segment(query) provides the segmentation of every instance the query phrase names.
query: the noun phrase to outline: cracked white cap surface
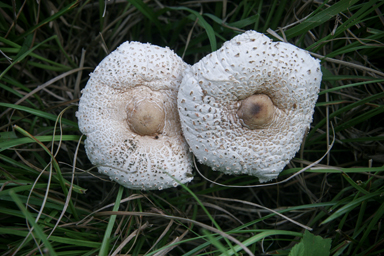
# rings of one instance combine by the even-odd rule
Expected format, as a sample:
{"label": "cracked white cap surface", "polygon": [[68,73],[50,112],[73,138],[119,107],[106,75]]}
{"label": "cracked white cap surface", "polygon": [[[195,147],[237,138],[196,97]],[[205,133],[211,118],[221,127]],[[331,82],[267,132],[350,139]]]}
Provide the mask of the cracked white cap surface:
{"label": "cracked white cap surface", "polygon": [[125,42],[114,51],[102,60],[91,75],[86,86],[82,92],[77,115],[80,131],[86,135],[85,145],[86,153],[92,164],[97,166],[100,173],[108,175],[111,179],[128,188],[148,190],[172,187],[179,185],[169,175],[183,183],[193,180],[192,173],[191,154],[182,135],[177,108],[177,95],[182,77],[182,73],[188,65],[170,49],[137,42]]}
{"label": "cracked white cap surface", "polygon": [[201,163],[211,166],[213,170],[221,171],[227,174],[246,174],[257,176],[261,182],[266,182],[277,177],[299,149],[305,132],[309,128],[317,99],[322,75],[320,68],[319,60],[312,58],[309,53],[290,44],[279,42],[275,43],[265,35],[254,31],[248,31],[227,42],[218,50],[208,55],[191,67],[186,68],[178,96],[178,105],[183,133],[192,151]]}

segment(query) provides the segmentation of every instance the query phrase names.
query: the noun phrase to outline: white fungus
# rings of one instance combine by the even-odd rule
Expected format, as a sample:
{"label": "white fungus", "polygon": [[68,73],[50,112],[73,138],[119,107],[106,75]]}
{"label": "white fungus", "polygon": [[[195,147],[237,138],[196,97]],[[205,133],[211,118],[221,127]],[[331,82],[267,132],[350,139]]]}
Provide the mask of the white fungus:
{"label": "white fungus", "polygon": [[92,164],[97,166],[100,173],[108,175],[111,179],[128,188],[148,190],[170,188],[178,185],[174,178],[184,184],[193,180],[192,173],[191,154],[182,135],[177,108],[177,95],[182,77],[182,73],[187,66],[171,49],[135,42],[125,42],[105,58],[95,69],[82,93],[77,114],[80,131],[86,135],[85,145],[86,153]]}
{"label": "white fungus", "polygon": [[227,174],[245,174],[257,176],[260,182],[266,182],[275,179],[299,149],[305,132],[309,128],[317,99],[322,75],[320,68],[319,60],[312,58],[308,52],[288,43],[274,42],[263,34],[253,31],[248,31],[227,42],[218,50],[208,55],[191,67],[186,68],[178,96],[178,107],[183,133],[192,151],[200,162]]}

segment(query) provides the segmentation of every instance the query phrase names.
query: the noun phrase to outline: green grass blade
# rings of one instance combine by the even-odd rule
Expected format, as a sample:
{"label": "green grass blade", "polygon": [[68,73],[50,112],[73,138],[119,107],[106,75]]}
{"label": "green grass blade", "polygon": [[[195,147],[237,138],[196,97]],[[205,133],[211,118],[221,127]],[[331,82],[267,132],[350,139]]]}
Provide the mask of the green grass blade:
{"label": "green grass blade", "polygon": [[[267,237],[274,236],[285,236],[302,237],[303,235],[302,233],[290,231],[280,230],[271,230],[267,231],[264,231],[257,234],[251,237],[244,241],[243,242],[244,245],[247,246],[259,242],[263,239]],[[232,255],[242,250],[241,246],[235,245],[233,249],[235,250],[233,252],[227,251],[228,255]],[[219,256],[224,256],[223,254]]]}
{"label": "green grass blade", "polygon": [[[378,227],[377,224],[384,214],[384,203],[381,203],[381,205],[373,215],[373,217],[360,240],[358,245],[355,249],[353,253],[353,255],[357,255],[356,254],[363,245],[363,244],[367,242],[368,237],[371,233],[373,231]],[[372,242],[373,241],[369,242],[372,243]]]}
{"label": "green grass blade", "polygon": [[[110,237],[116,220],[117,215],[111,215],[109,218],[109,220],[106,231],[105,231],[102,243],[100,248],[99,255],[100,256],[104,256],[109,254]],[[116,211],[119,209],[122,196],[124,191],[124,187],[123,186],[119,186],[119,190],[117,195],[116,198],[114,206],[112,211]]]}
{"label": "green grass blade", "polygon": [[[57,116],[46,112],[30,108],[23,106],[13,104],[5,103],[0,102],[0,107],[3,107],[15,109],[27,112],[34,115],[54,121],[56,121],[57,117]],[[62,123],[73,127],[78,128],[78,126],[77,122],[71,121],[63,118],[62,121]]]}
{"label": "green grass blade", "polygon": [[310,30],[314,28],[323,24],[341,12],[342,12],[346,11],[349,7],[358,2],[358,0],[342,0],[337,2],[331,6],[308,18],[302,22],[298,25],[290,29],[289,29],[285,32],[285,36],[289,39],[293,37],[302,35],[306,33]]}
{"label": "green grass blade", "polygon": [[369,194],[362,196],[354,200],[342,207],[336,211],[330,216],[327,219],[320,223],[322,225],[326,224],[335,219],[340,217],[354,209],[364,201],[367,200],[374,200],[376,196],[377,197],[379,196],[384,192],[380,191],[376,191],[378,192],[373,192]]}
{"label": "green grass blade", "polygon": [[156,26],[161,35],[163,35],[163,31],[162,26],[161,26],[156,14],[155,13],[147,4],[140,0],[127,0],[133,5],[146,17]]}
{"label": "green grass blade", "polygon": [[40,22],[36,25],[30,28],[26,31],[24,32],[22,36],[15,40],[16,41],[18,41],[32,33],[43,26],[46,25],[54,20],[59,18],[67,12],[75,8],[76,8],[80,1],[76,0],[64,7],[59,11],[55,13],[49,17]]}
{"label": "green grass blade", "polygon": [[225,247],[216,237],[214,234],[212,234],[206,230],[204,229],[202,229],[202,232],[212,245],[218,249],[222,254],[223,255],[227,256],[229,255],[226,248]]}
{"label": "green grass blade", "polygon": [[15,65],[21,61],[27,56],[35,50],[47,42],[52,40],[58,37],[55,35],[51,37],[38,44],[32,48],[26,51],[19,55],[18,56],[17,58],[13,60],[11,64],[0,74],[0,81],[4,75]]}
{"label": "green grass blade", "polygon": [[[384,97],[384,91],[380,93],[376,94],[348,105],[340,109],[335,111],[329,115],[329,119],[331,119],[347,111],[364,104],[381,98]],[[307,136],[307,140],[309,144],[314,142],[324,137],[326,135],[321,135],[315,140],[311,140],[313,141],[309,142],[311,138],[317,130],[317,129],[321,127],[326,123],[326,119],[323,119],[317,123],[313,129],[309,132]]]}
{"label": "green grass blade", "polygon": [[[46,146],[39,141],[37,139],[21,128],[17,126],[14,126],[15,130],[28,137],[32,139],[41,146],[44,150],[51,158],[51,162],[55,170],[58,177],[59,182],[63,191],[66,197],[68,194],[68,189],[66,185],[68,182],[63,178],[62,173],[58,164],[55,158]],[[75,208],[72,200],[69,200],[69,205],[76,220],[78,220],[78,216],[76,208]]]}
{"label": "green grass blade", "polygon": [[198,24],[204,28],[207,34],[209,41],[210,41],[211,49],[212,52],[217,50],[217,45],[215,33],[211,25],[209,25],[201,15],[197,12],[189,8],[185,7],[167,7],[171,10],[183,10],[188,12],[194,15],[198,20]]}
{"label": "green grass blade", "polygon": [[[34,139],[27,137],[15,139],[7,140],[6,141],[0,140],[0,152],[10,148],[13,147],[19,146],[25,144],[33,143],[37,140],[41,142],[49,142],[53,140],[56,141],[77,141],[81,138],[80,137],[79,135],[56,135],[55,134],[54,139],[52,135],[48,135],[44,136],[35,136]],[[1,132],[0,135],[2,134]]]}
{"label": "green grass blade", "polygon": [[[384,79],[377,79],[379,80],[374,80],[362,82],[349,84],[332,88],[331,89],[323,90],[318,94],[320,95],[331,92],[335,91],[339,91],[346,88],[355,87],[353,86],[367,85],[373,83],[380,83],[384,82]],[[341,80],[343,78],[336,78],[337,80]]]}
{"label": "green grass blade", "polygon": [[9,193],[15,203],[22,212],[29,223],[33,228],[36,235],[39,239],[41,239],[44,245],[48,250],[50,255],[54,256],[57,255],[51,244],[48,240],[46,236],[40,226],[36,223],[34,219],[27,210],[17,195],[14,191],[10,190]]}

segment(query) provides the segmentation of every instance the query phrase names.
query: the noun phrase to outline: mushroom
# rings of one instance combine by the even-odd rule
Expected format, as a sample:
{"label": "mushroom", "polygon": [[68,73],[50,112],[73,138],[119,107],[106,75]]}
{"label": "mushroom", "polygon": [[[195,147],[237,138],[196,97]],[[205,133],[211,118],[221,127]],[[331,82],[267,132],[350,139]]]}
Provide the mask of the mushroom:
{"label": "mushroom", "polygon": [[248,31],[227,42],[218,50],[208,55],[191,67],[186,69],[178,95],[178,107],[183,133],[191,150],[200,162],[226,174],[246,174],[258,177],[260,182],[267,182],[277,177],[278,175],[299,149],[304,135],[312,122],[312,117],[317,99],[322,75],[320,68],[319,60],[312,58],[309,53],[290,44],[281,42],[274,42],[263,34],[253,31]]}
{"label": "mushroom", "polygon": [[85,146],[86,153],[92,164],[97,166],[100,173],[108,175],[111,179],[128,188],[145,190],[162,189],[178,186],[178,182],[186,183],[192,180],[192,169],[191,154],[182,135],[177,107],[177,95],[182,77],[182,73],[188,65],[170,49],[137,42],[125,42],[114,51],[102,60],[91,75],[82,93],[77,114],[80,132],[86,135]]}

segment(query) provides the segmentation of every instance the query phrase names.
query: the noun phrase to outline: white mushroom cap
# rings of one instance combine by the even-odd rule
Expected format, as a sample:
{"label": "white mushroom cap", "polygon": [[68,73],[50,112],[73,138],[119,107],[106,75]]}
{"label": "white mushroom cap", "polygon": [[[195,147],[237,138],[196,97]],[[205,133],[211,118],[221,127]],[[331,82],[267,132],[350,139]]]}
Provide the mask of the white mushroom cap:
{"label": "white mushroom cap", "polygon": [[182,135],[177,108],[177,95],[182,77],[182,73],[188,65],[170,49],[136,42],[125,42],[103,60],[95,69],[82,93],[77,114],[80,131],[86,135],[85,146],[87,155],[91,162],[98,167],[99,172],[107,175],[113,180],[128,188],[148,190],[155,189],[162,189],[179,185],[170,175],[183,184],[192,180],[192,169],[191,154]]}
{"label": "white mushroom cap", "polygon": [[311,122],[315,104],[317,99],[322,75],[320,68],[319,60],[312,58],[309,53],[290,44],[279,42],[275,43],[265,35],[254,31],[248,31],[227,42],[218,50],[207,56],[191,67],[186,69],[178,95],[178,107],[184,135],[191,149],[201,163],[211,166],[213,170],[221,171],[227,174],[247,174],[257,176],[260,182],[265,182],[276,178],[285,166],[294,156],[299,149],[304,135]]}

